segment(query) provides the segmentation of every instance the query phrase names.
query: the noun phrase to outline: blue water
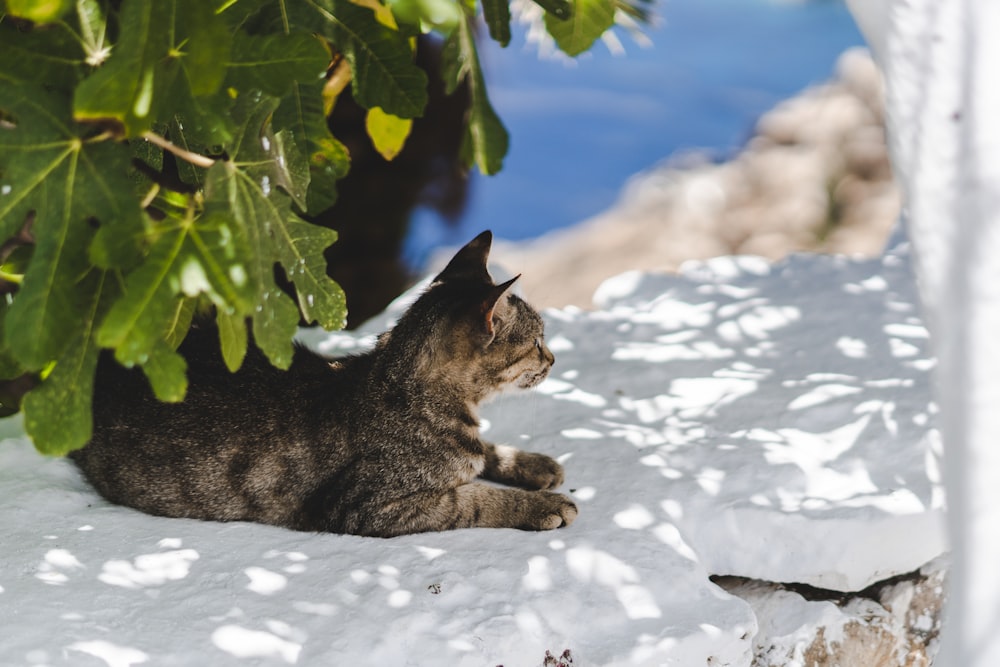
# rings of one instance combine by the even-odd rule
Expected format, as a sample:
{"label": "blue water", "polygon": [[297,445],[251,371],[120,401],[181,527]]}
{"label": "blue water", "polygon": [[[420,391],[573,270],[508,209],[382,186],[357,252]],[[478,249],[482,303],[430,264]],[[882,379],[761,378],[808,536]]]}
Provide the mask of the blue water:
{"label": "blue water", "polygon": [[794,2],[771,0],[668,0],[655,6],[662,25],[648,31],[654,47],[642,49],[621,33],[628,54],[613,57],[601,43],[575,64],[538,59],[536,46],[526,44],[522,30],[504,50],[487,38],[480,47],[492,101],[511,135],[511,146],[502,171],[494,177],[472,176],[469,207],[457,225],[445,223],[433,212],[421,210],[413,214],[404,259],[417,268],[435,246],[461,243],[487,227],[502,238],[525,239],[587,219],[612,205],[627,178],[679,153],[703,149],[719,160],[731,155],[745,143],[761,113],[804,88],[829,78],[839,53],[864,42],[845,6],[839,1]]}

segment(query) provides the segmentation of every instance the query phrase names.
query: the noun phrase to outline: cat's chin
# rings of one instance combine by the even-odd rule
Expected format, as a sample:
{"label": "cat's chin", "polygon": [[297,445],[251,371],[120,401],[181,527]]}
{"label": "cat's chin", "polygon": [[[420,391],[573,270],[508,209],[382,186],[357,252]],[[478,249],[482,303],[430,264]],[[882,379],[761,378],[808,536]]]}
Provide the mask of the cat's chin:
{"label": "cat's chin", "polygon": [[535,373],[522,375],[515,383],[517,388],[522,389],[530,389],[535,387],[542,383],[548,376],[548,371],[540,373]]}
{"label": "cat's chin", "polygon": [[513,394],[536,387],[544,381],[548,374],[544,373],[542,374],[533,374],[519,377],[512,381],[499,386],[480,401],[480,403],[484,403],[489,402],[498,397],[504,395]]}

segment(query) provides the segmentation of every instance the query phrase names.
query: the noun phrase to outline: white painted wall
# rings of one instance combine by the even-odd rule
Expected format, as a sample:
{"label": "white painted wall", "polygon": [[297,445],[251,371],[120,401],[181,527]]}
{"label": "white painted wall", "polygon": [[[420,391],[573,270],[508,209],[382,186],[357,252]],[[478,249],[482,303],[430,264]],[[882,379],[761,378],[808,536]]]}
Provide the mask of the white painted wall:
{"label": "white painted wall", "polygon": [[995,0],[847,0],[886,75],[889,130],[894,168],[906,192],[906,216],[915,251],[919,284],[934,345],[940,360],[936,381],[945,445],[945,472],[953,562],[946,627],[937,665],[945,667],[994,667],[1000,659],[1000,80],[996,77],[1000,63],[1000,3]]}

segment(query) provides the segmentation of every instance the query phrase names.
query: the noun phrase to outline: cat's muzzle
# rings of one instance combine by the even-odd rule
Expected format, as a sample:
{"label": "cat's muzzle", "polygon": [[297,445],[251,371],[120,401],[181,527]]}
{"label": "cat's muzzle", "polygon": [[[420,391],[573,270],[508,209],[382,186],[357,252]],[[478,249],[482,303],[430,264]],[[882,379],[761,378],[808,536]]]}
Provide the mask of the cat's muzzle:
{"label": "cat's muzzle", "polygon": [[546,367],[545,369],[535,372],[524,372],[518,379],[517,386],[522,389],[529,389],[538,385],[546,379],[549,373],[550,367]]}

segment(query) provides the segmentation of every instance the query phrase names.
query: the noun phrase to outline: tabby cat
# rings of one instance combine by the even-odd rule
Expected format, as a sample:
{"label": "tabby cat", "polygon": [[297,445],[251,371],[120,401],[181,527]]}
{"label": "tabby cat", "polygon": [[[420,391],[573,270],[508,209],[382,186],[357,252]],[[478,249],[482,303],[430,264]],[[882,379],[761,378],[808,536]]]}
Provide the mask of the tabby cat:
{"label": "tabby cat", "polygon": [[[300,346],[288,371],[273,368],[262,354],[252,349],[236,374],[226,370],[213,331],[195,325],[180,349],[188,363],[189,386],[185,402],[170,405],[156,400],[140,371],[121,368],[105,353],[99,366],[94,395],[94,434],[88,445],[71,456],[95,488],[110,501],[157,515],[221,521],[255,521],[294,529],[386,537],[475,526],[546,530],[571,524],[578,509],[568,497],[547,490],[561,485],[564,471],[553,458],[480,440],[477,405],[507,387],[532,388],[546,377],[555,358],[543,342],[543,322],[535,310],[509,290],[514,279],[496,286],[485,267],[492,239],[488,230],[462,248],[389,332],[382,334],[371,352],[330,361]],[[477,482],[479,478],[521,488],[506,488]]]}

